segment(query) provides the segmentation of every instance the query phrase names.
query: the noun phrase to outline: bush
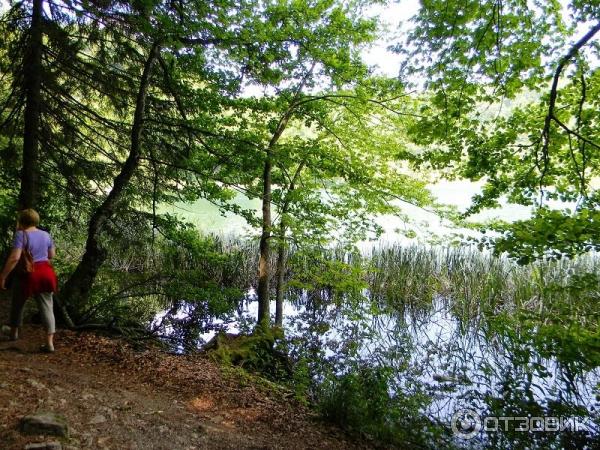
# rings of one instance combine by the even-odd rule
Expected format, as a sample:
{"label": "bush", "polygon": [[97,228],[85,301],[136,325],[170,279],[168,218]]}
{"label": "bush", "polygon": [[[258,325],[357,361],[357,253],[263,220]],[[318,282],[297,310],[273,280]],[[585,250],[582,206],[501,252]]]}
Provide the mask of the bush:
{"label": "bush", "polygon": [[251,335],[238,335],[219,333],[203,348],[209,352],[214,359],[222,363],[229,364],[240,367],[249,372],[255,373],[273,381],[289,381],[292,377],[292,366],[289,358],[283,348],[284,344],[283,333],[280,328],[270,328],[266,326],[258,326]]}
{"label": "bush", "polygon": [[376,367],[364,366],[338,377],[328,377],[321,386],[317,408],[325,419],[349,431],[383,444],[394,445],[404,448],[415,446],[435,448],[434,442],[439,443],[443,429],[432,423],[419,412],[427,399],[419,395],[398,395],[389,391],[394,371],[391,367]]}

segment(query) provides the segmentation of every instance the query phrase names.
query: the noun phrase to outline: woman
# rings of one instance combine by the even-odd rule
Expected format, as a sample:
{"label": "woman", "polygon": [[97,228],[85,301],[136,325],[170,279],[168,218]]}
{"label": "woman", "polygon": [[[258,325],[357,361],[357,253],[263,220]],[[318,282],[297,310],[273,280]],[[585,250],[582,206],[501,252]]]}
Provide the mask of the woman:
{"label": "woman", "polygon": [[18,222],[14,240],[13,248],[0,275],[0,288],[5,289],[6,279],[19,261],[24,245],[29,250],[33,258],[33,272],[15,276],[15,282],[10,311],[10,340],[17,340],[23,319],[23,311],[26,300],[33,295],[36,299],[47,333],[46,344],[41,346],[41,350],[47,352],[54,352],[54,345],[53,341],[55,330],[55,320],[53,310],[53,293],[57,291],[57,280],[55,272],[49,262],[55,255],[55,248],[52,238],[47,232],[37,228],[40,220],[38,213],[32,209],[26,209],[18,213]]}

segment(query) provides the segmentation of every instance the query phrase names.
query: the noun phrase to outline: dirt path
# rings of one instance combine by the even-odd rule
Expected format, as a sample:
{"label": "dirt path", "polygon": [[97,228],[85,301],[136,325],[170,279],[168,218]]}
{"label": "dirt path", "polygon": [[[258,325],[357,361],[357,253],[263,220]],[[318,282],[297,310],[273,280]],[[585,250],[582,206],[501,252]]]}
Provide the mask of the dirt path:
{"label": "dirt path", "polygon": [[64,449],[158,449],[171,450],[216,449],[345,449],[368,447],[351,440],[336,429],[328,427],[316,421],[312,413],[294,400],[284,390],[276,390],[236,373],[229,373],[204,357],[167,355],[156,350],[137,351],[124,342],[87,333],[59,332],[56,337],[56,353],[44,354],[37,350],[44,336],[41,327],[26,324],[21,341],[0,343],[0,449],[23,449],[29,443],[58,440],[42,436],[23,436],[18,429],[19,418],[40,411],[49,411],[64,415],[70,427],[70,438],[60,439]]}

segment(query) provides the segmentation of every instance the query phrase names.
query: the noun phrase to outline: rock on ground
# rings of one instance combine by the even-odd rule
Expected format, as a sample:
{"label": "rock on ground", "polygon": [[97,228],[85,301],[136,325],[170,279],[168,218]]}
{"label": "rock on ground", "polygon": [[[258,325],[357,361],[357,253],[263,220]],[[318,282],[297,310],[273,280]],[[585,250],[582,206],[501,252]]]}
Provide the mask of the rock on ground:
{"label": "rock on ground", "polygon": [[64,437],[68,437],[68,427],[64,418],[56,414],[49,412],[41,412],[33,415],[26,416],[21,419],[21,429],[25,434],[36,435],[51,435]]}

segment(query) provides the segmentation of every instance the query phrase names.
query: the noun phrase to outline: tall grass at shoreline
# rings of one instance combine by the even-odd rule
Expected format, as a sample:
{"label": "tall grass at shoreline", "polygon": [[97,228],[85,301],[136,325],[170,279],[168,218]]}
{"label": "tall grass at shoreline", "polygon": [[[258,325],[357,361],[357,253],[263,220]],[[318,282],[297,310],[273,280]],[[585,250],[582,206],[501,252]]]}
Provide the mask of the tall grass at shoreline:
{"label": "tall grass at shoreline", "polygon": [[[332,288],[325,279],[339,282],[335,289],[353,289],[352,280],[366,287],[360,291],[386,312],[429,311],[440,298],[447,303],[457,317],[468,320],[478,317],[483,312],[492,313],[528,311],[542,316],[568,312],[572,317],[586,320],[593,309],[600,312],[600,284],[597,276],[600,272],[600,258],[594,254],[587,254],[572,260],[539,261],[522,267],[508,257],[498,257],[489,252],[483,252],[474,247],[450,247],[419,245],[408,246],[397,243],[376,243],[366,252],[351,252],[341,247],[322,249],[307,256],[298,249],[290,248],[290,261],[296,260],[287,267],[286,279],[294,285],[294,280],[316,277],[313,287],[325,301],[331,296]],[[233,237],[211,236],[218,251],[236,257],[228,259],[228,264],[212,276],[221,280],[227,279],[243,288],[254,286],[258,259],[258,243],[252,240]],[[298,289],[290,288],[287,293],[287,300],[297,304],[303,302]],[[272,273],[275,273],[275,260],[272,260]],[[345,276],[350,280],[339,280]]]}
{"label": "tall grass at shoreline", "polygon": [[[543,261],[524,266],[517,265],[514,261],[469,247],[449,247],[392,243],[375,243],[370,249],[360,252],[341,247],[304,249],[290,248],[286,276],[287,283],[286,300],[297,306],[316,296],[324,304],[351,298],[355,301],[367,300],[386,313],[400,315],[405,312],[428,313],[439,300],[443,300],[457,318],[472,320],[484,313],[527,311],[548,317],[565,313],[581,321],[598,321],[600,308],[600,290],[597,277],[600,267],[600,258],[593,254],[585,255],[573,260]],[[258,266],[258,240],[235,236],[201,235],[190,229],[179,235],[181,242],[132,242],[129,247],[114,246],[100,276],[104,280],[111,280],[112,292],[99,292],[103,298],[116,292],[127,291],[132,279],[136,281],[135,297],[130,302],[144,301],[145,285],[138,283],[153,274],[160,275],[189,273],[189,283],[196,284],[195,279],[215,286],[236,288],[245,293],[256,284]],[[60,257],[59,268],[67,272],[74,258]],[[61,255],[77,255],[77,247],[70,245]],[[274,275],[276,262],[274,256],[270,264]],[[274,277],[271,286],[275,288]]]}
{"label": "tall grass at shoreline", "polygon": [[541,313],[555,310],[558,305],[576,308],[583,297],[597,298],[599,294],[597,275],[600,267],[600,259],[594,255],[582,256],[574,260],[542,261],[525,266],[519,266],[514,261],[467,247],[440,247],[389,245],[374,246],[366,258],[371,267],[367,276],[371,297],[382,301],[390,308],[403,310],[407,307],[426,309],[431,306],[436,297],[444,298],[460,318],[474,318],[484,310],[490,312],[509,312],[519,310],[535,311]]}

